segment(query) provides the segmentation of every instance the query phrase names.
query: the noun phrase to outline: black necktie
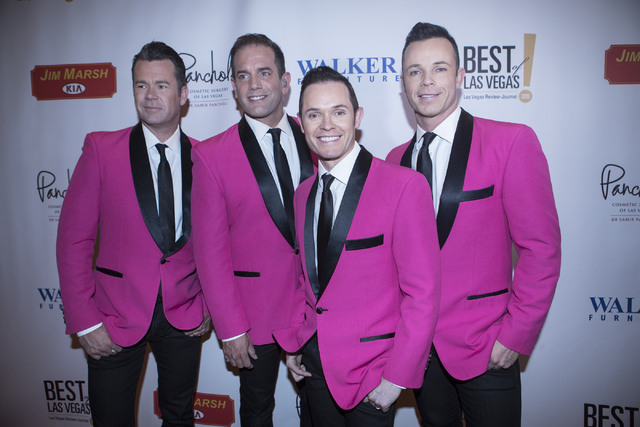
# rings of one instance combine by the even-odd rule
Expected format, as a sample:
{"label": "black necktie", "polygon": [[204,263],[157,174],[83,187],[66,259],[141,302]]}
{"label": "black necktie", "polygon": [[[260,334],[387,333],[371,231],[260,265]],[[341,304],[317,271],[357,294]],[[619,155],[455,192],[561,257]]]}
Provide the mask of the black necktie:
{"label": "black necktie", "polygon": [[175,213],[173,187],[171,169],[166,157],[165,152],[167,145],[159,143],[155,145],[160,155],[160,162],[158,168],[158,199],[160,224],[163,236],[165,248],[165,252],[168,251],[175,241]]}
{"label": "black necktie", "polygon": [[281,129],[277,128],[273,128],[268,131],[272,136],[273,143],[274,159],[279,182],[283,198],[283,203],[288,220],[292,233],[294,229],[294,218],[293,199],[294,189],[290,170],[286,156],[280,142]]}
{"label": "black necktie", "polygon": [[432,186],[432,162],[429,153],[428,147],[433,141],[437,135],[434,133],[428,132],[423,135],[423,144],[418,154],[416,170],[424,175],[427,179],[430,187]]}
{"label": "black necktie", "polygon": [[324,265],[323,265],[331,232],[333,217],[333,199],[330,187],[335,177],[326,172],[322,177],[323,183],[323,190],[321,198],[321,202],[319,211],[317,237],[317,250],[318,276],[323,270]]}

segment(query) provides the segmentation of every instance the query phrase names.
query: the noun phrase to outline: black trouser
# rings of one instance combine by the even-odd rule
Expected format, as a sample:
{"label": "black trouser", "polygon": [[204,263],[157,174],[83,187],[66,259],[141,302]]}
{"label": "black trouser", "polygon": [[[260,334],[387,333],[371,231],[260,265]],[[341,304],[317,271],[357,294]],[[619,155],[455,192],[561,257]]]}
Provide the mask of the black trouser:
{"label": "black trouser", "polygon": [[435,349],[432,346],[432,355],[425,376],[424,382],[421,389],[414,390],[418,409],[421,415],[423,427],[462,427],[462,412],[464,412],[466,427],[519,427],[521,423],[521,394],[520,369],[518,361],[508,369],[490,370],[479,376],[467,381],[460,381],[453,378],[443,367]]}
{"label": "black trouser", "polygon": [[377,410],[369,403],[360,402],[356,407],[350,410],[344,410],[339,407],[331,395],[324,377],[320,359],[317,336],[316,334],[306,345],[302,354],[302,363],[312,376],[305,379],[305,386],[308,399],[313,427],[392,427],[395,419],[396,403],[393,404],[387,413]]}
{"label": "black trouser", "polygon": [[201,344],[201,337],[189,337],[169,324],[164,315],[161,297],[158,297],[151,325],[147,333],[140,342],[130,347],[123,348],[121,352],[98,360],[88,357],[89,397],[94,427],[135,427],[135,408],[136,392],[146,352],[146,343],[150,344],[157,364],[158,376],[158,399],[163,421],[162,427],[183,426],[194,426],[193,398],[198,374]]}

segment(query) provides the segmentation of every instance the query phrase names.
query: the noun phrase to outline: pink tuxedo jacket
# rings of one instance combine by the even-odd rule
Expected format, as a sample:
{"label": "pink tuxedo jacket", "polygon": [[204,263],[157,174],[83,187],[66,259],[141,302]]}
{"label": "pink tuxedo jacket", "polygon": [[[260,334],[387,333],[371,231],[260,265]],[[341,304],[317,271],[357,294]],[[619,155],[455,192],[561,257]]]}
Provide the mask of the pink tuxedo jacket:
{"label": "pink tuxedo jacket", "polygon": [[[234,337],[248,331],[254,345],[273,344],[272,330],[286,326],[300,272],[298,254],[298,246],[273,177],[252,130],[244,118],[240,122],[222,133],[199,144],[194,150],[193,221],[194,233],[194,250],[199,274],[218,338],[223,339]],[[301,165],[301,181],[314,173],[313,160],[297,123],[290,117],[289,122],[294,133]]]}
{"label": "pink tuxedo jacket", "polygon": [[[191,146],[197,142],[181,134],[183,197],[183,236],[170,248],[164,248],[158,217],[152,176],[141,123],[133,127],[114,132],[95,132],[87,135],[81,156],[75,169],[64,200],[58,227],[57,260],[67,333],[76,333],[103,322],[113,341],[120,346],[130,346],[138,342],[149,328],[161,283],[165,315],[168,321],[177,329],[188,330],[197,327],[202,321],[206,308],[197,274],[190,240]],[[92,267],[96,240],[99,247],[94,271]]]}
{"label": "pink tuxedo jacket", "polygon": [[[457,379],[466,380],[486,372],[495,340],[521,354],[531,354],[544,322],[554,294],[560,270],[560,232],[547,163],[535,133],[527,126],[475,118],[463,110],[456,131],[449,164],[443,188],[437,221],[442,260],[442,297],[434,344],[445,369]],[[386,160],[409,167],[415,136],[413,140],[393,149]],[[512,243],[519,257],[512,278]]]}
{"label": "pink tuxedo jacket", "polygon": [[290,328],[274,331],[277,340],[288,353],[296,352],[317,332],[321,361],[329,391],[342,409],[352,409],[380,383],[382,377],[397,385],[414,388],[421,387],[438,311],[440,295],[440,259],[433,210],[426,180],[420,174],[391,165],[375,158],[363,148],[359,155],[351,175],[330,236],[326,258],[326,271],[316,272],[313,222],[318,179],[310,179],[301,184],[295,195],[296,229],[301,239],[303,281],[298,291]]}

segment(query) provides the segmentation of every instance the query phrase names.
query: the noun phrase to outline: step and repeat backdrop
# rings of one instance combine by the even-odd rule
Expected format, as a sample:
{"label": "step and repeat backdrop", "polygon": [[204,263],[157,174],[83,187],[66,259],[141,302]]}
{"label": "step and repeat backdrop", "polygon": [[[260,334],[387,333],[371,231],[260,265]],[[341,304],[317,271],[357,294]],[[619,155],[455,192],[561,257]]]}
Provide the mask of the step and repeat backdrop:
{"label": "step and repeat backdrop", "polygon": [[[412,136],[416,124],[400,83],[402,46],[407,33],[418,20],[444,25],[456,38],[466,75],[459,95],[461,106],[475,116],[528,124],[537,132],[548,159],[563,236],[563,267],[555,298],[533,355],[522,359],[523,426],[640,426],[640,135],[640,4],[637,0],[512,2],[499,0],[443,2],[427,0],[326,1],[321,2],[230,0],[3,0],[0,6],[0,31],[2,96],[0,100],[0,242],[0,370],[0,424],[5,426],[72,427],[91,424],[85,356],[77,340],[66,335],[55,258],[57,222],[67,187],[87,132],[118,130],[137,123],[132,93],[131,64],[133,55],[150,40],[163,41],[181,53],[188,70],[189,101],[181,125],[186,134],[203,140],[228,128],[240,119],[229,78],[228,53],[237,36],[250,32],[265,33],[282,47],[293,80],[286,112],[296,115],[301,79],[309,69],[324,63],[349,77],[365,110],[359,141],[379,158]],[[197,425],[239,426],[238,375],[224,363],[220,344],[214,333],[204,339],[196,405]],[[156,362],[150,353],[139,389],[138,425],[160,426],[153,398],[157,385]],[[282,363],[276,392],[275,425],[298,426],[295,387]],[[419,426],[411,392],[402,393],[395,425]]]}

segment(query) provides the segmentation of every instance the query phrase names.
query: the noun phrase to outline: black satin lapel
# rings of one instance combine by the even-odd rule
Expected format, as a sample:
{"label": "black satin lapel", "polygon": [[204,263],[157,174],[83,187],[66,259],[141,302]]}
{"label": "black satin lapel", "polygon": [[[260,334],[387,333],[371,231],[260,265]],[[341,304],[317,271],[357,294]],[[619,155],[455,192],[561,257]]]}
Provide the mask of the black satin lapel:
{"label": "black satin lapel", "polygon": [[437,218],[437,226],[440,248],[443,247],[451,231],[460,203],[471,146],[473,131],[473,117],[463,109],[458,123],[455,135],[445,180],[443,186]]}
{"label": "black satin lapel", "polygon": [[304,251],[307,273],[313,291],[317,298],[319,298],[319,286],[318,277],[315,260],[315,247],[316,249],[314,234],[314,218],[315,202],[318,186],[318,177],[316,176],[306,203],[304,233]]}
{"label": "black satin lapel", "polygon": [[191,158],[191,152],[192,146],[190,141],[186,135],[181,131],[180,141],[181,145],[182,192],[182,234],[178,240],[171,246],[169,253],[165,256],[169,256],[177,252],[186,244],[189,239],[191,230],[191,206],[192,168],[193,164]]}
{"label": "black satin lapel", "polygon": [[267,209],[274,223],[282,235],[293,248],[295,244],[292,233],[282,201],[275,182],[262,152],[253,132],[243,116],[240,122],[238,128],[240,139],[255,177]]}
{"label": "black satin lapel", "polygon": [[131,170],[136,194],[143,219],[151,235],[159,248],[163,249],[164,243],[162,233],[160,227],[155,192],[151,170],[144,134],[142,128],[142,124],[138,123],[131,131],[129,145]]}
{"label": "black satin lapel", "polygon": [[414,147],[416,143],[416,135],[415,133],[410,143],[405,151],[402,156],[400,165],[405,167],[412,168],[411,159],[412,161],[412,154]]}
{"label": "black satin lapel", "polygon": [[362,146],[361,150],[356,161],[348,182],[343,199],[332,228],[325,259],[326,268],[319,273],[320,293],[318,297],[319,299],[328,284],[334,272],[345,245],[347,235],[351,226],[360,197],[371,167],[373,156]]}
{"label": "black satin lapel", "polygon": [[300,176],[300,183],[310,177],[314,174],[314,168],[313,159],[311,153],[304,136],[297,122],[288,115],[288,121],[293,132],[299,158],[301,171]]}

